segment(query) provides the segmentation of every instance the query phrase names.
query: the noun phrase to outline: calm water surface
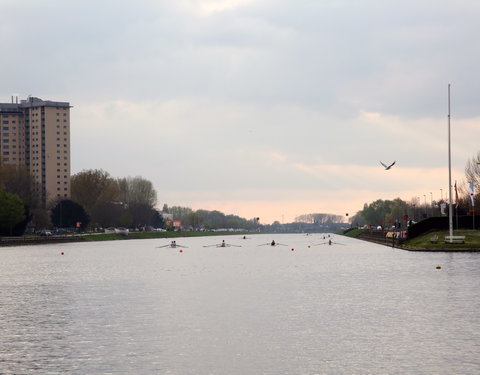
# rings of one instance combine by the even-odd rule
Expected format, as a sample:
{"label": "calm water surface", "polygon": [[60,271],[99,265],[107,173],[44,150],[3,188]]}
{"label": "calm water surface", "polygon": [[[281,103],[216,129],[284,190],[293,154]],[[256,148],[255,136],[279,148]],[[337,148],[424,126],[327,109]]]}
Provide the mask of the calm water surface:
{"label": "calm water surface", "polygon": [[[182,249],[159,248],[170,240],[117,241],[89,244],[78,243],[29,247],[0,248],[0,374],[242,374],[480,374],[480,253],[412,253],[346,238],[333,236],[340,244],[311,246],[325,241],[319,234],[309,236],[297,235],[256,235],[244,240],[239,236],[188,238],[175,239]],[[212,246],[222,240],[242,247],[219,248]],[[285,246],[260,246],[274,239]]]}

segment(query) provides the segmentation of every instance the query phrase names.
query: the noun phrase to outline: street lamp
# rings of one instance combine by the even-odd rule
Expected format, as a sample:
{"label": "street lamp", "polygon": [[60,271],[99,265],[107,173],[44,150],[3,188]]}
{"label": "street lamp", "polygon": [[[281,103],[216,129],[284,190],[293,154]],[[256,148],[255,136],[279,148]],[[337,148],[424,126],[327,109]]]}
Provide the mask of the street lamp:
{"label": "street lamp", "polygon": [[443,189],[440,189],[441,193],[441,201],[443,201]]}

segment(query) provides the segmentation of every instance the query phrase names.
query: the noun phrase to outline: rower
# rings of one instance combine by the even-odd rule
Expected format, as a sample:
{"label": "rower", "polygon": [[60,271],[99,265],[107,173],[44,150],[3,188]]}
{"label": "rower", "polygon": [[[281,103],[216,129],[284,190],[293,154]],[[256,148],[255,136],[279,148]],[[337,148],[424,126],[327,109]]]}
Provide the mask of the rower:
{"label": "rower", "polygon": [[225,240],[222,240],[222,242],[220,246],[221,247],[226,247]]}
{"label": "rower", "polygon": [[272,239],[271,246],[275,246],[275,241],[273,240]]}

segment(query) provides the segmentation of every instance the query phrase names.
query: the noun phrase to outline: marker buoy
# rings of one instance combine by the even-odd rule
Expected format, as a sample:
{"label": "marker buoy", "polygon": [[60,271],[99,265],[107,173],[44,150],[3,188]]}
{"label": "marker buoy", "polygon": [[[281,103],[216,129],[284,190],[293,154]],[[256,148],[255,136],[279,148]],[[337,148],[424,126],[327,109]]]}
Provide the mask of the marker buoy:
{"label": "marker buoy", "polygon": [[184,251],[181,249],[178,251],[181,253]]}
{"label": "marker buoy", "polygon": [[442,266],[438,265],[437,264],[436,269],[441,269],[441,267]]}
{"label": "marker buoy", "polygon": [[64,255],[64,252],[61,252],[61,255]]}
{"label": "marker buoy", "polygon": [[308,248],[310,248],[310,245],[308,245]]}
{"label": "marker buoy", "polygon": [[291,251],[294,251],[294,248],[292,248]]}

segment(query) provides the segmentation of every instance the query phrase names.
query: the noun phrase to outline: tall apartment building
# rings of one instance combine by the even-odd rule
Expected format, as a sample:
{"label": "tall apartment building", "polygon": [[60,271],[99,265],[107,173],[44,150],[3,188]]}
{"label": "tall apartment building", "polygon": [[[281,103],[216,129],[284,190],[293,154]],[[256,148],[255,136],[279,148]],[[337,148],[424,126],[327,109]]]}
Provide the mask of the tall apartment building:
{"label": "tall apartment building", "polygon": [[70,104],[66,102],[45,101],[41,99],[33,97],[18,102],[18,97],[12,97],[12,103],[0,103],[0,165],[25,166],[36,181],[38,193],[44,205],[56,199],[70,197]]}

